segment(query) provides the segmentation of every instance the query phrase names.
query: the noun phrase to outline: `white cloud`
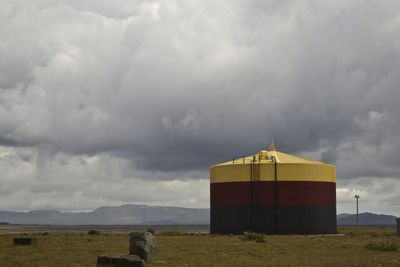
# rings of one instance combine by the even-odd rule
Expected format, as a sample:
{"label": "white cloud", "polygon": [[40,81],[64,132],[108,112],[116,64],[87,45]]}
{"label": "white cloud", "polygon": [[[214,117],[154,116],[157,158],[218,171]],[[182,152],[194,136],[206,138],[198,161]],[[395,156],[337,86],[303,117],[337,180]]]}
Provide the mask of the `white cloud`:
{"label": "white cloud", "polygon": [[[181,173],[177,172],[167,174],[163,173],[155,174],[136,171],[128,160],[114,157],[107,154],[70,156],[65,154],[43,155],[40,150],[31,151],[31,149],[19,148],[0,147],[0,167],[2,171],[0,190],[0,210],[64,209],[69,210],[93,209],[103,205],[116,205],[126,203],[134,203],[160,205],[169,205],[193,207],[208,207],[209,198],[207,173]],[[207,179],[198,179],[199,175]]]}

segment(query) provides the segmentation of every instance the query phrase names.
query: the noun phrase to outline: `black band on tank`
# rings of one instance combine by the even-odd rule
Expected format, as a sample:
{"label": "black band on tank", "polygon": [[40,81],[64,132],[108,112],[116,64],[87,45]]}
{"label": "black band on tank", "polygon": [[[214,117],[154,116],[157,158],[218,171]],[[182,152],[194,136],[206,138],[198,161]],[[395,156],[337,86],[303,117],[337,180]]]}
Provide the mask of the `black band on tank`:
{"label": "black band on tank", "polygon": [[251,219],[251,207],[235,206],[211,206],[211,233],[228,234],[241,234],[245,231],[249,231],[262,232],[268,234],[336,234],[336,205],[326,206],[278,206],[279,225],[276,230],[274,227],[274,206],[261,206],[261,213]]}

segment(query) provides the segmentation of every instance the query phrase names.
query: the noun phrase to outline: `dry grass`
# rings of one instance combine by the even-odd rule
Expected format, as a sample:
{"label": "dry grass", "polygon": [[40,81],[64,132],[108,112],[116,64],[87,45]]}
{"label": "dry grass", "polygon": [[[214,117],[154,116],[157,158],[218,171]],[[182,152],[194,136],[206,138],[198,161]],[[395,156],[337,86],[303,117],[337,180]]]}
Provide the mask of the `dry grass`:
{"label": "dry grass", "polygon": [[[160,233],[156,235],[159,245],[159,253],[154,262],[147,265],[151,267],[162,266],[302,266],[400,266],[400,251],[371,251],[364,247],[371,242],[388,242],[400,244],[400,238],[395,236],[395,230],[391,228],[362,228],[357,231],[350,228],[343,228],[338,231],[345,234],[344,236],[265,236],[265,243],[259,243],[252,241],[244,241],[238,236],[200,235],[186,235],[176,232],[172,235]],[[33,234],[37,238],[38,244],[32,247],[12,246],[12,240],[17,234],[0,234],[0,266],[95,266],[96,257],[103,254],[118,255],[128,254],[128,234],[109,234],[91,235],[80,233],[51,233],[45,235]]]}

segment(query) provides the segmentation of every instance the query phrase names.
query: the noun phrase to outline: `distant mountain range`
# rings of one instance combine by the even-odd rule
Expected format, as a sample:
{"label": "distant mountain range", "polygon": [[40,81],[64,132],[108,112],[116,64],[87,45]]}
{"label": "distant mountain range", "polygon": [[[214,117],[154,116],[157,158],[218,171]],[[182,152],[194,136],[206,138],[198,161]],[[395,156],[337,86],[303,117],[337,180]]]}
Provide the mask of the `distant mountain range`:
{"label": "distant mountain range", "polygon": [[[62,212],[54,210],[38,210],[27,212],[0,211],[0,224],[4,223],[17,224],[38,224],[61,225],[209,225],[210,209],[199,209],[176,207],[137,205],[124,205],[114,207],[101,207],[93,211],[87,212]],[[395,225],[396,216],[370,213],[367,212],[359,214],[359,225],[365,226],[370,225],[390,226]],[[355,225],[357,217],[353,214],[341,214],[337,215],[337,226],[348,226]]]}
{"label": "distant mountain range", "polygon": [[210,213],[209,209],[197,209],[177,207],[152,206],[142,205],[123,205],[114,207],[102,207],[90,212],[62,212],[54,210],[38,210],[26,212],[0,211],[0,222],[5,222],[13,224],[40,224],[63,225],[208,225],[209,221]]}
{"label": "distant mountain range", "polygon": [[[396,217],[391,215],[377,214],[366,212],[364,213],[360,213],[359,216],[358,221],[359,219],[359,225],[364,226],[372,226],[376,225],[383,226],[392,226],[396,224]],[[356,223],[356,215],[352,214],[339,214],[337,217],[337,224],[340,226],[346,226],[355,225]]]}

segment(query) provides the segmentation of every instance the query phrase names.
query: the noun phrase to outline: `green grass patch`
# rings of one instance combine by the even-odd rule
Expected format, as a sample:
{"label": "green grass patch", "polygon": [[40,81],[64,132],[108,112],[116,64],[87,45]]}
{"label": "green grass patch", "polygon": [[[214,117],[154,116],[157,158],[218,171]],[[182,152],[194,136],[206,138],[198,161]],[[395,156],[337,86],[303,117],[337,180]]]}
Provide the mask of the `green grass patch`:
{"label": "green grass patch", "polygon": [[261,233],[251,232],[244,232],[242,236],[241,237],[242,240],[247,241],[255,241],[259,243],[264,243],[265,241],[265,235]]}
{"label": "green grass patch", "polygon": [[376,251],[398,251],[399,247],[399,245],[398,244],[393,242],[386,241],[384,242],[371,242],[364,246],[366,249]]}
{"label": "green grass patch", "polygon": [[95,230],[89,230],[88,233],[88,235],[98,235],[101,233],[99,231]]}

